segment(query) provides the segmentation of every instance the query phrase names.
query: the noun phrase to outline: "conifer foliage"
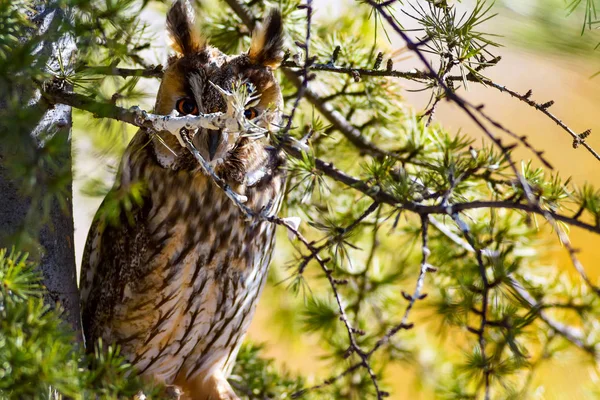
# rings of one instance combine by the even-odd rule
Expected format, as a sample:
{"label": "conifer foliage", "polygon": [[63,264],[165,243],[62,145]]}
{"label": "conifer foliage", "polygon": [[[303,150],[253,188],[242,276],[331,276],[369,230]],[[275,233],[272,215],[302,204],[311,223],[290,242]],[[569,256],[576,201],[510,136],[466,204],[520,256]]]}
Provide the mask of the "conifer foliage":
{"label": "conifer foliage", "polygon": [[[316,337],[329,368],[308,376],[292,375],[275,366],[295,361],[262,359],[260,346],[245,344],[229,381],[241,397],[251,399],[316,398],[381,399],[393,394],[393,366],[403,365],[415,373],[422,388],[442,399],[525,399],[534,397],[533,375],[545,362],[572,352],[597,367],[600,356],[600,286],[587,273],[568,234],[572,226],[600,235],[600,190],[561,177],[543,151],[481,104],[472,104],[462,96],[469,85],[483,85],[556,122],[581,157],[600,158],[588,142],[592,130],[571,126],[553,113],[552,105],[562,99],[537,99],[529,88],[509,88],[485,75],[502,61],[494,51],[501,39],[485,32],[485,23],[497,12],[492,1],[478,0],[457,6],[448,1],[347,1],[353,5],[336,17],[316,18],[320,5],[311,0],[247,1],[240,0],[208,1],[198,6],[202,28],[212,44],[227,52],[248,50],[252,31],[268,7],[279,6],[284,16],[287,52],[278,74],[286,99],[285,119],[280,129],[269,133],[274,145],[285,153],[289,175],[284,210],[268,222],[281,226],[280,250],[271,271],[269,296],[277,296],[271,319],[295,338]],[[149,54],[156,37],[144,23],[144,13],[165,11],[169,2],[145,0],[0,0],[0,182],[10,181],[15,197],[0,193],[0,202],[22,202],[25,217],[0,231],[0,345],[0,398],[106,398],[161,397],[165,391],[139,379],[114,346],[87,356],[73,329],[76,306],[51,292],[55,281],[74,282],[74,265],[60,271],[49,267],[48,236],[61,244],[72,231],[62,231],[54,215],[72,216],[71,113],[97,123],[72,129],[94,131],[94,142],[113,162],[130,136],[121,135],[126,124],[153,129],[152,114],[135,109],[144,99],[145,82],[161,79],[162,67]],[[450,133],[434,121],[436,109],[442,101],[452,102],[478,126],[485,139],[479,143],[462,133]],[[574,275],[542,262],[549,231],[571,258]],[[101,211],[115,216],[130,209],[145,188],[135,186],[106,200]],[[402,97],[402,83],[408,81],[431,94],[426,110],[413,110]],[[419,61],[420,68],[408,71],[396,70],[389,38],[401,38],[404,52]],[[580,13],[587,29],[595,26],[595,0],[570,2],[568,12]],[[100,195],[111,185],[91,182],[90,191]],[[526,149],[532,161],[517,159],[514,148]],[[418,29],[405,29],[399,21],[407,17]],[[248,213],[246,218],[266,218]]]}

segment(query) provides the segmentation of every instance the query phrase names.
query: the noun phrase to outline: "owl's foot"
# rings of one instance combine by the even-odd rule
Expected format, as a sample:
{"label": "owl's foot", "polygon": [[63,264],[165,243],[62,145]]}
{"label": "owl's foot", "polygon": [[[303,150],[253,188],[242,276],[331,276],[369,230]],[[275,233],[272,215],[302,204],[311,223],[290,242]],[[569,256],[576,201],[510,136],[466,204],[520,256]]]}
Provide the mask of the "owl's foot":
{"label": "owl's foot", "polygon": [[180,400],[182,397],[183,392],[182,391],[178,386],[172,385],[170,385],[165,388],[164,394],[165,398],[169,399],[170,400]]}
{"label": "owl's foot", "polygon": [[209,377],[200,375],[181,383],[183,394],[180,400],[239,400],[239,397],[235,393],[227,380],[220,371]]}
{"label": "owl's foot", "polygon": [[[178,386],[172,385],[167,385],[162,393],[161,397],[169,400],[181,400],[183,394],[181,390]],[[148,397],[141,391],[134,395],[133,400],[148,400]]]}

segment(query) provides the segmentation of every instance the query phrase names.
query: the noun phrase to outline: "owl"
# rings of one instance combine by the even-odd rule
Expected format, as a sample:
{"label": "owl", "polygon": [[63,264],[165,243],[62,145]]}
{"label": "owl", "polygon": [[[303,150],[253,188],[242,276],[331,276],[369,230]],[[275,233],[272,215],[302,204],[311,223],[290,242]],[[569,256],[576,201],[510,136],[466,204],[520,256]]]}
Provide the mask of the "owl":
{"label": "owl", "polygon": [[[241,343],[249,326],[266,279],[274,244],[274,225],[257,219],[248,219],[201,168],[198,162],[172,133],[139,130],[124,153],[114,187],[105,200],[126,195],[135,184],[144,188],[142,201],[130,207],[121,207],[117,218],[108,218],[102,204],[92,224],[85,249],[80,282],[83,328],[88,349],[100,339],[105,343],[119,345],[123,354],[143,376],[181,389],[185,398],[202,400],[237,399],[227,380]],[[272,9],[253,34],[250,49],[241,55],[229,56],[211,46],[194,28],[193,13],[187,1],[177,0],[168,13],[166,26],[175,54],[168,59],[155,104],[155,113],[163,115],[226,112],[227,104],[219,88],[227,89],[244,84],[256,99],[245,111],[245,117],[268,130],[280,123],[283,98],[273,71],[281,63],[283,42],[282,19],[279,11]],[[218,130],[199,129],[188,133],[201,155],[233,190],[247,198],[246,205],[256,212],[274,216],[282,202],[285,180],[280,151],[268,144],[268,139]]]}

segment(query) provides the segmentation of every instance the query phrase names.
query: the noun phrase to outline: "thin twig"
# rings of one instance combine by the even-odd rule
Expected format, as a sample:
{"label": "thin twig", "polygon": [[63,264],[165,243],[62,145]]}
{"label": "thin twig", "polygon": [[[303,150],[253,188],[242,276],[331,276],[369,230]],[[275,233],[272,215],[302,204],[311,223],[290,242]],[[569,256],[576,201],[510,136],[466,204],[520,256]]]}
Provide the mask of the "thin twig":
{"label": "thin twig", "polygon": [[83,72],[87,74],[94,75],[119,76],[124,78],[131,77],[156,78],[162,78],[164,72],[163,67],[161,64],[147,68],[122,68],[111,65],[105,66],[89,66],[85,65],[77,68],[76,72]]}
{"label": "thin twig", "polygon": [[483,285],[481,294],[482,298],[482,307],[479,313],[481,319],[479,329],[470,331],[477,334],[480,351],[484,364],[483,372],[484,374],[484,396],[485,400],[490,400],[491,393],[490,378],[491,372],[490,361],[487,357],[486,347],[485,330],[487,323],[488,308],[490,287],[490,283],[486,271],[486,267],[483,260],[483,251],[477,245],[466,224],[460,217],[458,213],[454,213],[450,215],[462,233],[465,239],[475,253],[480,276]]}
{"label": "thin twig", "polygon": [[[314,63],[311,67],[312,70],[316,71],[350,75],[354,78],[363,76],[382,77],[392,77],[425,82],[431,79],[431,78],[428,74],[418,71],[378,70],[366,68],[361,68],[343,67],[332,64]],[[291,60],[288,60],[282,63],[282,67],[293,69],[302,68],[302,66]]]}
{"label": "thin twig", "polygon": [[[575,132],[556,116],[549,111],[549,107],[544,107],[545,104],[534,102],[536,101],[531,100],[531,91],[528,91],[524,96],[515,91],[505,86],[486,78],[479,79],[471,75],[467,75],[468,81],[477,82],[492,87],[517,99],[527,104],[548,117],[569,134],[573,139],[574,147],[577,147],[574,145],[583,145],[596,159],[600,160],[600,154],[593,149],[580,135]],[[449,77],[448,80],[462,80],[462,77]]]}
{"label": "thin twig", "polygon": [[[373,186],[336,168],[332,163],[315,158],[315,168],[329,177],[352,188],[361,192],[379,203],[400,206],[405,210],[421,215],[440,214],[450,214],[467,210],[484,209],[510,209],[533,213],[545,216],[547,214],[557,221],[581,228],[593,233],[600,234],[600,226],[587,223],[579,219],[541,208],[541,206],[516,202],[508,200],[477,200],[447,205],[427,205],[414,202],[406,202],[383,190],[378,186]],[[93,113],[97,117],[114,119],[144,128],[155,129],[155,120],[160,120],[162,125],[171,119],[178,119],[183,127],[187,123],[195,123],[202,120],[202,116],[172,117],[143,113],[138,110],[127,109],[111,104],[98,102],[86,96],[61,90],[54,90],[41,93],[52,104],[64,104]],[[284,141],[282,148],[291,156],[301,160],[303,150],[293,141]],[[211,120],[210,124],[218,124],[220,113],[206,115],[215,117]]]}
{"label": "thin twig", "polygon": [[[570,135],[573,139],[574,147],[581,145],[589,151],[596,159],[600,160],[600,155],[582,138],[582,134],[578,134],[554,114],[548,111],[547,103],[538,103],[530,99],[531,91],[523,95],[503,85],[495,82],[488,78],[468,74],[464,76],[449,76],[443,80],[448,81],[467,81],[492,87],[517,99],[537,110],[549,118]],[[310,67],[312,71],[346,74],[353,77],[362,76],[400,78],[430,84],[435,78],[429,73],[417,70],[411,71],[383,70],[358,67],[357,68],[337,66],[331,63],[327,64],[321,63],[312,63]],[[163,70],[162,64],[145,68],[121,68],[114,66],[83,66],[78,68],[78,72],[102,75],[114,75],[124,77],[162,78]],[[285,74],[288,78],[298,75],[293,70],[304,68],[293,60],[287,60],[282,63],[283,69],[290,72]],[[327,102],[327,97],[319,97],[316,93],[308,98],[314,104]],[[242,18],[253,22],[248,26],[253,28],[255,23],[245,10]],[[352,131],[347,126],[349,122],[345,121],[344,130],[339,130],[345,134]],[[236,5],[243,9],[236,0],[226,0],[231,6]],[[424,114],[431,116],[435,110],[433,106],[429,113]],[[297,88],[301,85],[301,81],[295,81]],[[435,103],[439,103],[442,98],[438,96]]]}
{"label": "thin twig", "polygon": [[[543,322],[559,335],[567,340],[579,348],[591,354],[596,358],[600,356],[593,346],[588,345],[583,342],[583,335],[580,329],[568,326],[553,319],[542,310],[552,306],[552,304],[548,304],[537,301],[527,290],[522,283],[515,278],[509,275],[510,287],[513,288],[526,305],[537,312]],[[439,231],[453,242],[469,252],[475,252],[475,249],[466,241],[457,235],[444,224],[438,221],[430,215],[429,218],[430,223]],[[480,250],[485,253],[485,249]]]}
{"label": "thin twig", "polygon": [[378,340],[369,353],[371,354],[378,350],[382,346],[388,343],[392,336],[394,336],[400,329],[411,329],[413,324],[408,322],[409,315],[416,302],[425,298],[425,296],[422,292],[427,272],[432,272],[437,270],[428,263],[428,259],[431,252],[429,248],[429,238],[428,234],[429,220],[427,216],[423,215],[421,218],[421,237],[422,243],[421,247],[422,253],[422,258],[419,273],[414,291],[411,295],[404,294],[404,296],[409,302],[402,317],[401,322],[388,331],[388,333]]}
{"label": "thin twig", "polygon": [[256,127],[250,124],[244,127],[240,126],[239,121],[224,113],[217,113],[181,116],[170,116],[148,113],[137,107],[126,109],[113,104],[101,103],[89,97],[62,89],[57,82],[44,86],[41,93],[45,100],[51,104],[64,104],[93,113],[96,117],[109,118],[128,123],[135,126],[156,131],[163,131],[178,132],[183,128],[191,129],[200,127],[209,129],[232,128],[239,131],[243,128],[244,132],[256,131]]}
{"label": "thin twig", "polygon": [[309,72],[312,62],[309,55],[310,45],[312,14],[312,0],[307,0],[305,7],[307,15],[306,20],[306,30],[305,41],[303,44],[303,48],[305,56],[304,61],[301,71],[302,80],[298,89],[296,98],[294,103],[286,125],[282,134],[287,135],[292,125],[295,114],[299,106],[300,102],[308,88],[310,77]]}
{"label": "thin twig", "polygon": [[378,209],[380,204],[377,202],[373,202],[363,213],[350,224],[346,227],[341,229],[334,235],[328,238],[326,242],[320,246],[315,248],[309,255],[303,257],[298,269],[298,273],[301,274],[303,273],[305,268],[312,259],[318,254],[325,249],[337,242],[359,225],[359,224],[376,210]]}
{"label": "thin twig", "polygon": [[[492,133],[485,125],[478,116],[480,116],[501,130],[518,139],[524,145],[529,149],[534,150],[527,142],[526,137],[519,137],[482,112],[480,107],[476,107],[457,95],[435,71],[419,47],[397,23],[397,22],[381,4],[373,0],[366,0],[387,22],[394,31],[406,42],[409,49],[413,51],[425,66],[427,71],[434,76],[438,85],[444,89],[446,96],[465,112],[468,116],[500,150],[508,161],[524,193],[529,205],[539,210],[544,217],[558,234],[561,241],[568,253],[574,266],[584,281],[596,294],[600,296],[600,287],[594,286],[587,276],[584,269],[576,255],[577,251],[573,247],[568,236],[559,227],[551,212],[541,208],[529,184],[519,170],[510,153],[511,148],[502,144],[501,140]],[[535,151],[536,156],[544,163],[550,165],[543,156],[543,152]]]}
{"label": "thin twig", "polygon": [[[322,100],[319,94],[309,88],[305,88],[303,95],[325,118],[357,148],[360,153],[370,155],[377,158],[390,157],[396,157],[393,153],[383,150],[367,139],[363,136],[361,131],[350,123],[344,116],[329,103]],[[289,70],[284,70],[285,77],[297,87],[301,87],[302,84],[296,73]]]}

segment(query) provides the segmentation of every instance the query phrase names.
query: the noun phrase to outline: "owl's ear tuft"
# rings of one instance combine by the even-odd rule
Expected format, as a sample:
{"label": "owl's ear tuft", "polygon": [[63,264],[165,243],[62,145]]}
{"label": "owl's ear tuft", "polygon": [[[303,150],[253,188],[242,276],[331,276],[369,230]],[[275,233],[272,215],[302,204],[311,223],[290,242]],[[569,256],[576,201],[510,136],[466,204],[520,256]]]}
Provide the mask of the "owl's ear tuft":
{"label": "owl's ear tuft", "polygon": [[272,68],[277,68],[281,63],[283,56],[283,25],[281,13],[278,9],[272,9],[264,20],[262,26],[258,26],[254,31],[252,37],[251,46],[248,55],[253,64],[268,66]]}
{"label": "owl's ear tuft", "polygon": [[202,50],[205,46],[206,42],[196,30],[194,24],[194,12],[188,0],[176,0],[167,15],[167,29],[169,37],[171,41],[171,47],[177,52],[184,55],[189,54],[196,53]]}

